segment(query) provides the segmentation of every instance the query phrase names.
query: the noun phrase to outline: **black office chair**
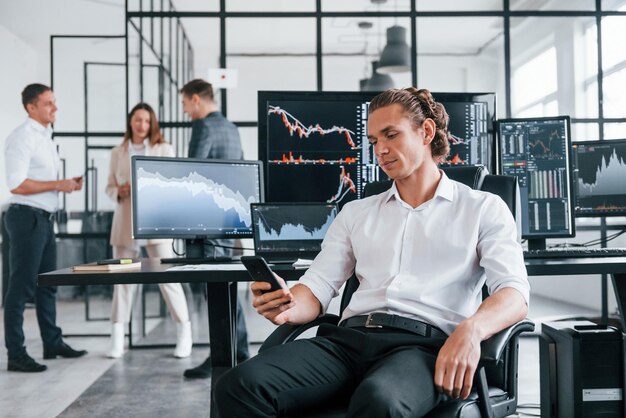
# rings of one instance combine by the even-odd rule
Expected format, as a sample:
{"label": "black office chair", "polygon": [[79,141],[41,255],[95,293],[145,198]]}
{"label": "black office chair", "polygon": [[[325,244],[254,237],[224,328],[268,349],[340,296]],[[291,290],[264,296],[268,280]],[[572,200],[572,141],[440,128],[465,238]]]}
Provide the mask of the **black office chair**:
{"label": "black office chair", "polygon": [[[515,413],[518,393],[517,380],[519,337],[520,333],[534,330],[534,324],[528,320],[523,320],[493,336],[481,344],[481,357],[475,377],[473,391],[467,400],[451,400],[440,404],[426,416],[429,418],[500,418]],[[519,213],[519,191],[516,177],[509,176],[489,175],[484,166],[457,166],[444,168],[448,177],[476,189],[488,191],[502,197],[515,216]],[[259,351],[294,340],[304,332],[323,323],[337,324],[340,318],[336,315],[326,314],[307,324],[301,325],[281,325],[266,339]],[[347,408],[347,398],[323,410],[312,411],[305,417],[345,417]],[[346,283],[340,306],[341,313],[346,308],[359,283],[354,274]],[[391,187],[391,180],[369,184],[364,191],[366,196],[382,193]],[[487,296],[485,286],[482,295]]]}

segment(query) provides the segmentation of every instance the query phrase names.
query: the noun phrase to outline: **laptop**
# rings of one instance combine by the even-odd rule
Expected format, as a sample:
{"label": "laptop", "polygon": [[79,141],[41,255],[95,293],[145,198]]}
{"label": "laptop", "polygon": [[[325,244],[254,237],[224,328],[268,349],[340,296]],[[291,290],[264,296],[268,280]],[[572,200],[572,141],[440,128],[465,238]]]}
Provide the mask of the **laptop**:
{"label": "laptop", "polygon": [[264,257],[268,263],[292,263],[299,259],[312,259],[321,251],[321,244],[328,228],[335,218],[338,211],[337,205],[322,203],[252,203],[251,208],[252,224],[255,254]]}

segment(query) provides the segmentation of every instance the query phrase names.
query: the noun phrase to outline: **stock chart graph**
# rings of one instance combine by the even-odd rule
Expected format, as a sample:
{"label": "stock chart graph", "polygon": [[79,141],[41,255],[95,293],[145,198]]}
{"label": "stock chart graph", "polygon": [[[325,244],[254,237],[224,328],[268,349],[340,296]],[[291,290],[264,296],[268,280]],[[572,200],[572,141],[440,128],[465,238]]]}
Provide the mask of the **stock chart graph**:
{"label": "stock chart graph", "polygon": [[574,154],[575,182],[577,190],[577,196],[576,209],[579,214],[588,215],[600,214],[611,215],[623,215],[626,211],[626,140],[615,141],[598,141],[573,144]]}
{"label": "stock chart graph", "polygon": [[280,160],[283,154],[287,155],[291,152],[295,155],[302,155],[304,159],[313,160],[324,159],[328,161],[343,159],[347,157],[357,157],[362,141],[363,128],[361,120],[366,118],[361,109],[356,107],[353,103],[340,104],[332,102],[319,102],[312,106],[308,103],[296,102],[276,102],[268,105],[267,115],[268,121],[268,135],[271,142],[269,151],[271,160]]}
{"label": "stock chart graph", "polygon": [[564,151],[563,152],[564,143],[563,138],[558,129],[552,129],[549,127],[535,127],[529,130],[529,135],[535,138],[528,141],[529,153],[535,158],[539,159],[562,158]]}
{"label": "stock chart graph", "polygon": [[312,125],[306,125],[288,112],[278,106],[269,106],[268,114],[270,115],[274,114],[280,116],[282,122],[291,137],[296,133],[299,139],[308,138],[313,134],[316,134],[322,136],[335,133],[344,136],[348,145],[353,149],[358,148],[354,141],[355,132],[343,126],[334,125],[329,128],[322,128],[319,123]]}
{"label": "stock chart graph", "polygon": [[363,186],[376,163],[371,153],[367,139],[367,111],[368,103],[360,100],[329,100],[320,96],[319,100],[298,101],[282,100],[269,101],[266,108],[267,128],[267,201],[314,202],[327,202],[343,204],[358,198]]}
{"label": "stock chart graph", "polygon": [[305,240],[322,240],[336,215],[336,207],[332,206],[325,206],[317,205],[313,206],[301,205],[260,208],[256,208],[257,212],[256,226],[259,232],[259,236],[262,241]]}
{"label": "stock chart graph", "polygon": [[353,164],[341,165],[324,165],[312,164],[292,165],[270,164],[268,170],[269,181],[279,183],[274,187],[270,187],[267,198],[268,202],[323,202],[344,204],[358,197],[358,189],[357,182],[359,167]]}
{"label": "stock chart graph", "polygon": [[156,162],[152,167],[149,161],[137,168],[135,175],[136,189],[135,194],[138,231],[169,231],[174,235],[178,233],[192,232],[199,235],[230,231],[245,230],[251,231],[251,222],[250,204],[260,201],[260,187],[258,179],[257,167],[231,165],[227,167],[221,165],[200,167],[182,165],[165,166]]}
{"label": "stock chart graph", "polygon": [[530,239],[536,238],[541,239],[555,236],[569,236],[572,232],[572,203],[569,146],[569,119],[565,117],[503,120],[499,125],[501,160],[503,174],[516,176],[519,182],[522,205],[522,235]]}
{"label": "stock chart graph", "polygon": [[450,152],[444,163],[454,165],[477,164],[483,164],[489,166],[491,157],[491,144],[489,139],[487,126],[488,120],[487,103],[481,102],[449,102],[443,101],[444,106],[449,116],[450,146]]}

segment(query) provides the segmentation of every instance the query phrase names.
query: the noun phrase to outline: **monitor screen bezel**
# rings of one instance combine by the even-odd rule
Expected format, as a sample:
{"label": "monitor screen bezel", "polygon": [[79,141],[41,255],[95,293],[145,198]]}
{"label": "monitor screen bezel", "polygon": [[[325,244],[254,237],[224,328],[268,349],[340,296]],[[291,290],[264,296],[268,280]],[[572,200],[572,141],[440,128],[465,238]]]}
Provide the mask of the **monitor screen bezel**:
{"label": "monitor screen bezel", "polygon": [[[579,212],[578,199],[578,183],[573,179],[575,195],[576,199],[574,203],[575,209],[575,217],[583,218],[602,217],[621,217],[626,216],[626,209],[619,211],[605,211],[595,210],[591,212]],[[574,166],[574,157],[577,152],[577,146],[582,145],[588,146],[591,145],[605,145],[615,143],[626,146],[626,138],[621,138],[619,139],[592,140],[578,141],[573,141],[571,146],[572,152],[572,158],[573,172],[578,169],[578,165]]]}
{"label": "monitor screen bezel", "polygon": [[501,148],[502,144],[500,132],[500,128],[502,124],[508,123],[546,121],[565,121],[566,135],[567,170],[568,181],[566,185],[568,189],[569,211],[569,231],[561,233],[524,233],[522,230],[522,239],[527,239],[532,240],[539,239],[566,238],[575,237],[576,233],[575,222],[573,172],[573,159],[571,122],[571,118],[567,115],[561,116],[537,117],[515,118],[508,118],[498,120],[495,127],[497,138],[496,142],[498,151],[498,156],[499,160],[498,165],[499,169],[498,174],[504,175],[503,170],[502,152]]}
{"label": "monitor screen bezel", "polygon": [[133,239],[228,239],[249,238],[253,238],[252,227],[249,232],[243,232],[235,234],[224,234],[214,233],[206,234],[184,233],[150,233],[148,234],[137,231],[137,210],[135,202],[136,200],[137,180],[135,174],[137,161],[147,161],[170,162],[185,164],[198,164],[231,165],[235,164],[244,165],[256,166],[259,177],[259,194],[260,202],[264,202],[264,190],[262,162],[257,160],[238,160],[216,159],[202,159],[179,157],[134,156],[131,159],[131,185],[132,229]]}

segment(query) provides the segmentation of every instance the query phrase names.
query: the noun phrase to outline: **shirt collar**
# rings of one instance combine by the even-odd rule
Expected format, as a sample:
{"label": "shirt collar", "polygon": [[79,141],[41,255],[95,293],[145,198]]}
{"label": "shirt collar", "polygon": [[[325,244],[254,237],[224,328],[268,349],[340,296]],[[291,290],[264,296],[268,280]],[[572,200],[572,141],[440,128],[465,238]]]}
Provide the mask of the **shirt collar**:
{"label": "shirt collar", "polygon": [[43,126],[38,122],[30,117],[27,117],[27,123],[34,129],[38,132],[45,135],[51,136],[52,134],[52,129],[50,126],[46,127]]}
{"label": "shirt collar", "polygon": [[[449,201],[454,201],[454,187],[452,182],[442,170],[440,171],[442,175],[434,195],[433,200],[438,197],[444,198]],[[397,201],[402,201],[399,195],[396,185],[395,181],[394,181],[385,199],[385,202],[389,202],[394,197]]]}

